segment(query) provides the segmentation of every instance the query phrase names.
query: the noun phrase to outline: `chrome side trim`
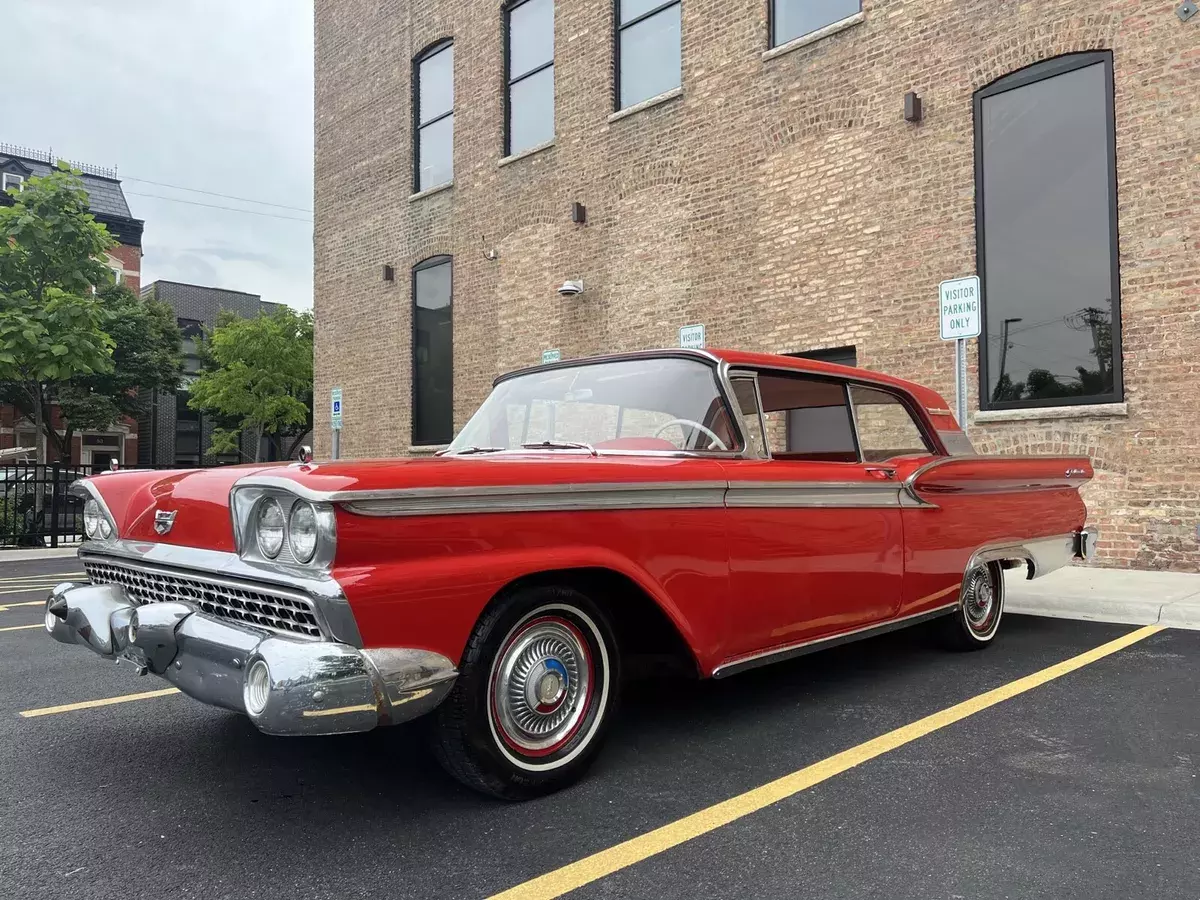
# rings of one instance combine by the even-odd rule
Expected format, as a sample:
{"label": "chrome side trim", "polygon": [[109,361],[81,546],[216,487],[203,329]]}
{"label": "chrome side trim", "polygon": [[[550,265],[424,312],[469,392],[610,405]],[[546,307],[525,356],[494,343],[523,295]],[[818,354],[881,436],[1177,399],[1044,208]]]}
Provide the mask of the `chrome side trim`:
{"label": "chrome side trim", "polygon": [[899,487],[895,483],[833,482],[824,483],[810,482],[731,482],[726,498],[726,505],[731,508],[859,508],[900,507]]}
{"label": "chrome side trim", "polygon": [[333,502],[341,502],[347,511],[366,516],[419,516],[470,513],[574,511],[637,509],[696,508],[720,508],[724,506],[727,482],[700,482],[609,484],[567,484],[532,486],[495,486],[452,488],[427,488],[371,492],[343,492],[332,496]]}
{"label": "chrome side trim", "polygon": [[362,647],[362,641],[355,619],[340,585],[327,573],[298,574],[295,569],[242,560],[236,553],[166,544],[122,540],[108,543],[85,541],[80,547],[79,556],[82,561],[91,558],[103,563],[105,557],[112,557],[147,565],[190,572],[199,577],[233,579],[275,588],[282,587],[309,598],[316,606],[319,618],[329,637],[355,647]]}
{"label": "chrome side trim", "polygon": [[758,667],[798,657],[822,650],[880,635],[949,614],[959,607],[961,601],[957,600],[952,603],[930,610],[889,620],[842,633],[792,644],[760,652],[719,665],[712,673],[713,679],[719,679]]}

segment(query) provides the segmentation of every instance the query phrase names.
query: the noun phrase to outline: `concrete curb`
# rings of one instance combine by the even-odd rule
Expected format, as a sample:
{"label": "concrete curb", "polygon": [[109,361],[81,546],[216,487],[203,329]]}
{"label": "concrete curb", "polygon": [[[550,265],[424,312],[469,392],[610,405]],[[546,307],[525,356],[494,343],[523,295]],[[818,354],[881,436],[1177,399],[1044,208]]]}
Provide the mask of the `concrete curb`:
{"label": "concrete curb", "polygon": [[63,548],[35,548],[11,550],[0,550],[0,563],[36,560],[55,559],[75,557],[78,551],[78,547],[67,547]]}
{"label": "concrete curb", "polygon": [[1024,579],[1024,570],[1010,570],[1006,575],[1006,611],[1015,613],[1137,625],[1158,624],[1170,627],[1200,630],[1200,575],[1184,573],[1069,567],[1031,582]]}

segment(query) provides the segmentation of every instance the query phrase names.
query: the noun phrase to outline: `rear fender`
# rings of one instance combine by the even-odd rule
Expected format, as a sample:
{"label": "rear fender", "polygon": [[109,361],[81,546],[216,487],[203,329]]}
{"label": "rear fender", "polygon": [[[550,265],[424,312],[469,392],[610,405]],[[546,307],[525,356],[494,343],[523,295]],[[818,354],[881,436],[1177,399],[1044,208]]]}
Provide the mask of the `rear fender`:
{"label": "rear fender", "polygon": [[994,493],[1016,493],[1070,489],[1077,490],[1093,478],[1095,470],[1087,457],[1017,456],[952,456],[937,459],[919,466],[903,477],[904,500],[911,505],[937,505],[941,497]]}

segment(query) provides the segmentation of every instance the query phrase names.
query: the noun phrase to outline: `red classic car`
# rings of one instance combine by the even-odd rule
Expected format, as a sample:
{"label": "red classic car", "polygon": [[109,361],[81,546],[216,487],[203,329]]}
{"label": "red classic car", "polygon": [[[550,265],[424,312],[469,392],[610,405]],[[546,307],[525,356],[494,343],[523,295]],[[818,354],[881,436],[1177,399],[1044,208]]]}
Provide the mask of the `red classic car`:
{"label": "red classic car", "polygon": [[941,396],[925,387],[877,373],[788,357],[741,352],[666,350],[554,363],[506,374],[452,444],[436,458],[286,464],[187,471],[106,473],[83,481],[87,538],[79,554],[90,584],[61,584],[47,601],[45,626],[53,637],[161,676],[197,700],[240,712],[269,735],[307,735],[362,731],[432,713],[435,752],[449,772],[474,788],[509,799],[545,794],[578,778],[595,756],[615,713],[623,664],[648,655],[670,654],[698,677],[718,677],[930,619],[953,648],[985,648],[996,636],[1004,608],[1003,568],[1025,566],[1031,579],[1091,553],[1095,540],[1078,490],[1094,474],[1087,458],[977,457]]}

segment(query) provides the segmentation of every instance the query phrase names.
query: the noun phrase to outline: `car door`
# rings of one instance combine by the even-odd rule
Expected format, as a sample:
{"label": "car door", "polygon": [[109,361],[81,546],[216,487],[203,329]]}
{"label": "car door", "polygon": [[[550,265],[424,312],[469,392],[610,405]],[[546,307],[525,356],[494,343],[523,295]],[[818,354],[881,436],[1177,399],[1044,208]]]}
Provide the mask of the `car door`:
{"label": "car door", "polygon": [[731,602],[726,659],[788,648],[876,624],[894,616],[900,605],[903,573],[903,537],[898,483],[888,466],[864,462],[858,449],[847,382],[836,378],[764,370],[731,375],[734,393],[759,457],[723,461],[730,487],[727,492]]}

